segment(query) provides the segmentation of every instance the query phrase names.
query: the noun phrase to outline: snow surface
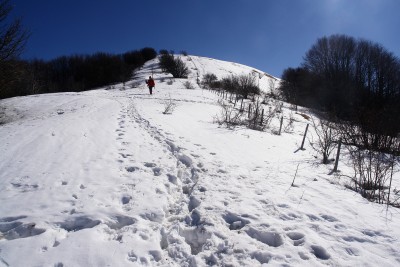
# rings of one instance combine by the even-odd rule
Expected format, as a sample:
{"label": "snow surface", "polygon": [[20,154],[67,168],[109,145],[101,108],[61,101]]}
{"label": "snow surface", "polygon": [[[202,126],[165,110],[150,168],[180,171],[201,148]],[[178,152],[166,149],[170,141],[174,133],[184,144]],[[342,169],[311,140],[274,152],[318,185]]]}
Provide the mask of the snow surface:
{"label": "snow surface", "polygon": [[[333,165],[323,166],[306,142],[306,150],[298,150],[307,120],[295,113],[294,129],[280,136],[242,128],[230,130],[212,122],[221,109],[218,104],[219,96],[197,86],[196,79],[206,73],[214,73],[220,78],[230,74],[257,73],[262,90],[268,91],[277,80],[255,69],[238,64],[200,57],[183,57],[191,71],[189,79],[196,88],[190,91],[183,86],[185,80],[174,79],[157,68],[157,60],[148,62],[133,81],[106,89],[77,93],[61,93],[13,98],[0,101],[0,115],[4,123],[0,128],[0,266],[304,266],[400,266],[400,215],[398,210],[369,202],[356,193],[345,188],[336,176],[328,175]],[[153,95],[149,95],[143,80],[153,73],[157,85]],[[164,114],[164,102],[169,99],[178,105],[172,114]],[[352,174],[344,155],[339,165],[340,172]],[[285,107],[283,115],[287,116],[291,111]],[[290,185],[298,167],[294,186]]]}

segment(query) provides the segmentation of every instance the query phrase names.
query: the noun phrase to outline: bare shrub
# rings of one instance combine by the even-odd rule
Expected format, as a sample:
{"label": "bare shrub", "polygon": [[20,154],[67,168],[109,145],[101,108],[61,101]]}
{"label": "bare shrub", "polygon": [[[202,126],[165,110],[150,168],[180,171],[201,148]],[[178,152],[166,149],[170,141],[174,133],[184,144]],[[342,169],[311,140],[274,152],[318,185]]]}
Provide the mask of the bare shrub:
{"label": "bare shrub", "polygon": [[[263,129],[267,129],[270,128],[270,125],[273,119],[277,117],[282,111],[283,104],[281,101],[271,98],[270,97],[268,108],[264,109],[263,115],[261,119],[263,125]],[[262,102],[263,104],[265,100],[265,97]],[[258,100],[257,98],[257,102],[260,102],[259,98]]]}
{"label": "bare shrub", "polygon": [[255,81],[256,81],[254,76],[251,73],[247,75],[233,75],[226,77],[224,77],[221,81],[221,87],[225,90],[229,92],[233,92],[237,94],[241,95],[242,98],[247,99],[249,95],[256,95],[260,94],[260,90]]}
{"label": "bare shrub", "polygon": [[219,104],[221,108],[220,113],[214,117],[214,122],[218,123],[220,125],[224,125],[228,128],[231,128],[242,124],[243,122],[242,117],[242,113],[238,110],[234,108],[234,106],[224,101],[220,101]]}
{"label": "bare shrub", "polygon": [[164,114],[172,114],[177,106],[176,102],[172,99],[171,98],[169,94],[169,98],[164,100],[163,102],[162,100],[162,103],[164,107],[163,115]]}
{"label": "bare shrub", "polygon": [[388,184],[392,177],[392,170],[394,163],[393,158],[389,155],[380,152],[350,147],[350,155],[353,163],[353,167],[355,175],[353,180],[354,184],[354,189],[358,192],[360,192],[362,196],[372,201],[375,201],[379,203],[384,203],[388,200],[385,196],[385,191],[391,190]]}
{"label": "bare shrub", "polygon": [[130,85],[131,88],[137,88],[142,84],[138,81],[133,81]]}
{"label": "bare shrub", "polygon": [[394,173],[398,171],[396,167],[400,153],[400,136],[391,136],[370,132],[363,127],[350,122],[342,122],[339,129],[344,143],[347,147],[354,171],[353,183],[352,188],[363,196],[371,201],[393,205],[395,203],[389,198],[391,190],[393,177]]}
{"label": "bare shrub", "polygon": [[294,128],[294,116],[292,111],[291,110],[288,116],[287,122],[288,123],[284,124],[283,131],[287,133],[289,133],[293,132]]}
{"label": "bare shrub", "polygon": [[227,97],[227,93],[225,95],[226,100],[221,100],[219,103],[221,107],[221,113],[215,117],[214,121],[220,124],[220,125],[224,124],[229,128],[240,125],[243,125],[251,129],[260,131],[264,131],[265,129],[270,127],[270,124],[273,118],[276,117],[277,111],[280,111],[282,107],[279,102],[274,102],[274,105],[269,106],[267,110],[259,97],[252,103],[250,103],[246,108],[242,98],[241,104],[236,106],[237,103],[231,93],[231,97]]}
{"label": "bare shrub", "polygon": [[187,81],[183,83],[184,87],[187,89],[195,89],[194,85],[189,81]]}
{"label": "bare shrub", "polygon": [[279,91],[278,93],[276,89],[277,80],[273,79],[269,79],[268,83],[269,91],[267,94],[268,96],[272,98],[276,99],[280,98],[278,97],[279,95],[278,96]]}
{"label": "bare shrub", "polygon": [[317,120],[311,117],[311,121],[315,131],[317,138],[316,142],[310,142],[313,149],[317,152],[322,155],[322,164],[329,164],[329,158],[331,154],[336,147],[336,143],[339,137],[339,134],[335,127],[334,123],[328,120],[320,119]]}
{"label": "bare shrub", "polygon": [[262,104],[261,102],[257,100],[249,109],[250,111],[248,122],[248,126],[250,129],[262,131],[265,129],[264,119],[264,115],[262,109]]}

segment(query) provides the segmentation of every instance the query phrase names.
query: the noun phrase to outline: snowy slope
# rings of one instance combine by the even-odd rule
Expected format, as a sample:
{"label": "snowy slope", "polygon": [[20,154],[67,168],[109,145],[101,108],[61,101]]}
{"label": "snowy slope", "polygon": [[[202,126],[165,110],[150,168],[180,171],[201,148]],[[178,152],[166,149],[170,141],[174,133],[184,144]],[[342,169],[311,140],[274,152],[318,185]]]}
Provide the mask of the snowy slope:
{"label": "snowy slope", "polygon": [[232,62],[228,62],[210,58],[194,56],[187,56],[189,57],[180,56],[182,60],[189,68],[192,74],[188,77],[193,79],[197,77],[202,78],[204,74],[211,73],[215,74],[219,80],[220,79],[232,75],[246,75],[250,74],[254,76],[257,84],[263,92],[269,92],[276,89],[279,85],[280,79],[272,76],[260,70],[240,64]]}
{"label": "snowy slope", "polygon": [[[300,145],[307,120],[295,114],[294,130],[281,136],[245,129],[227,130],[212,122],[219,112],[218,95],[202,89],[184,90],[184,80],[175,80],[158,69],[156,59],[146,64],[135,80],[108,90],[102,89],[79,93],[65,93],[23,97],[1,100],[0,104],[8,122],[0,126],[0,266],[259,266],[266,264],[277,266],[400,266],[400,213],[394,208],[387,213],[384,207],[367,201],[357,194],[345,188],[328,174],[332,166],[320,166],[310,147],[294,153]],[[230,74],[251,73],[254,69],[239,64],[199,57],[183,57],[191,70],[190,80],[193,84],[205,73],[214,73],[220,78]],[[149,95],[143,80],[152,73],[156,79],[155,94]],[[164,101],[170,99],[178,105],[172,114],[164,115]],[[262,74],[259,84],[268,92],[271,77]],[[340,164],[341,172],[351,175],[344,159]],[[297,167],[299,166],[294,187],[290,187]]]}
{"label": "snowy slope", "polygon": [[[184,56],[174,55],[178,57],[185,63],[189,70],[189,74],[188,78],[189,80],[195,88],[200,89],[197,84],[197,80],[201,81],[203,76],[208,73],[215,74],[219,80],[220,79],[234,75],[246,75],[250,74],[254,76],[257,84],[263,92],[267,93],[277,89],[279,85],[280,79],[272,76],[271,75],[260,70],[237,63],[223,61],[206,57],[192,56]],[[158,67],[158,60],[156,59],[147,63],[145,68],[141,71],[139,71],[139,80],[143,79],[143,77],[147,77],[155,72],[161,75],[155,75],[155,78],[164,81],[165,79],[172,78],[172,75],[166,75],[165,73],[161,73]],[[187,81],[186,79],[179,81],[178,82],[182,88],[186,88],[182,84]]]}

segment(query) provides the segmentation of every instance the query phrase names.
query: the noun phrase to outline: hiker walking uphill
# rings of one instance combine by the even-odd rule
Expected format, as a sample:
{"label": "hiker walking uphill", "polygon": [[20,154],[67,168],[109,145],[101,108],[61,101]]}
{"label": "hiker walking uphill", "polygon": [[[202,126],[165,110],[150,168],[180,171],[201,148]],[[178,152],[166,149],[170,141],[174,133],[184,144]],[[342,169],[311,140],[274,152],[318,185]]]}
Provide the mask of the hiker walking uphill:
{"label": "hiker walking uphill", "polygon": [[152,77],[150,76],[148,80],[146,80],[146,83],[149,89],[149,93],[152,94],[152,90],[155,86],[155,83]]}

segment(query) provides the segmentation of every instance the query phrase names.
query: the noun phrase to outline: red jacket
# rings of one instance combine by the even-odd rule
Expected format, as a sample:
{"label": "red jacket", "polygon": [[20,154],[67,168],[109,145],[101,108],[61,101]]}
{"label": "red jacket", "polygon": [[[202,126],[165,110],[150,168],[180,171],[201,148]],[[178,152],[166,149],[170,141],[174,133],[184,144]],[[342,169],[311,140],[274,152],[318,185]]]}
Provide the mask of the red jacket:
{"label": "red jacket", "polygon": [[149,87],[154,87],[155,85],[155,83],[153,79],[149,79],[147,83]]}

